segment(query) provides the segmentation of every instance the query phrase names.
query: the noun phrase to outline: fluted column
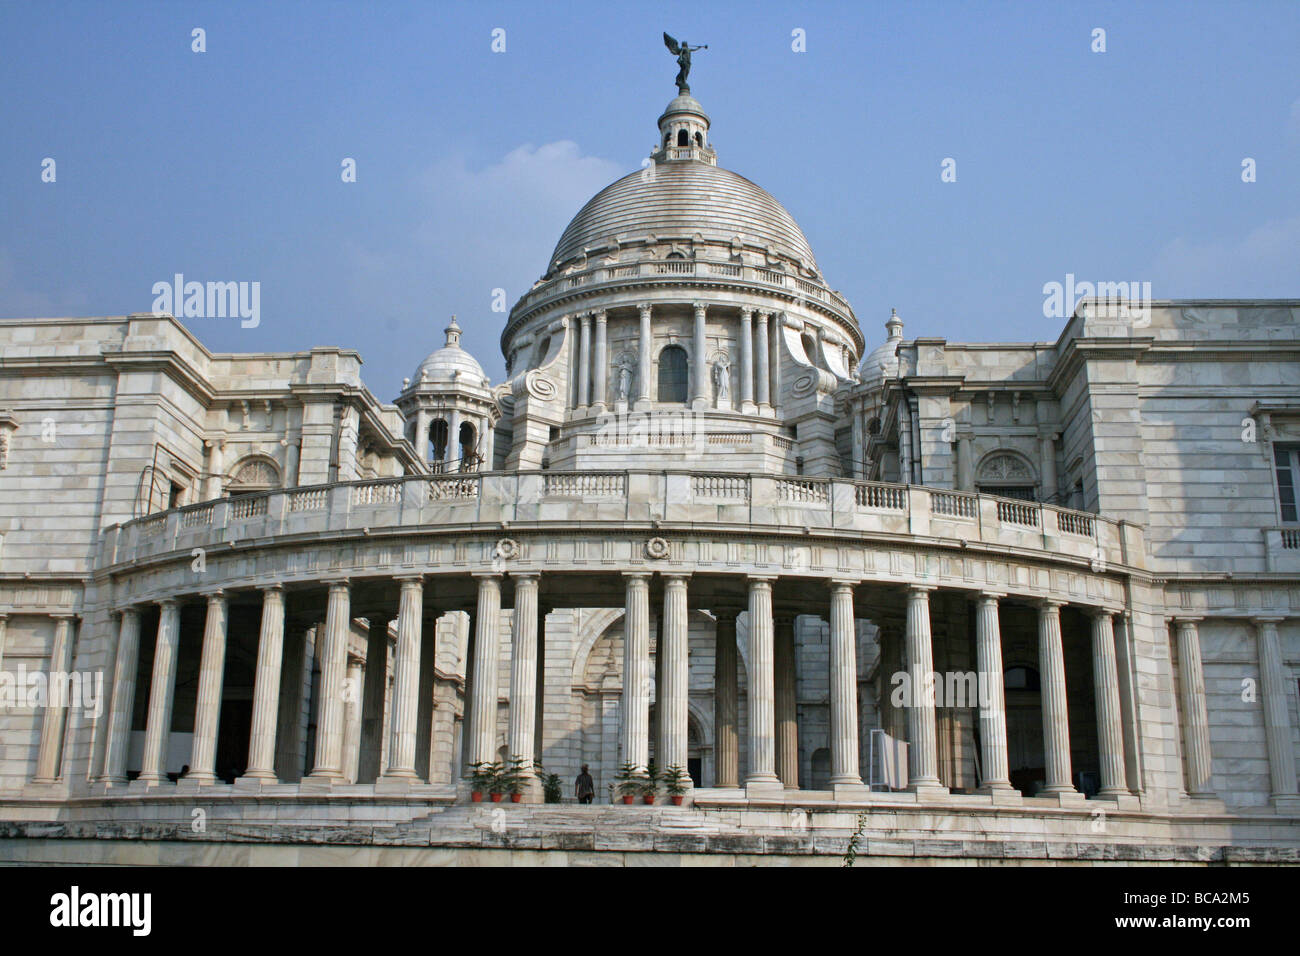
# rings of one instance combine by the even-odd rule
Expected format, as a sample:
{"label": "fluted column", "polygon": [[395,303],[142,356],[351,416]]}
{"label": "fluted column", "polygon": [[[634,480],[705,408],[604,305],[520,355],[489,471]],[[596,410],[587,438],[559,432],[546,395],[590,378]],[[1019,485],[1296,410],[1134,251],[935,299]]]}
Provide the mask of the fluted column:
{"label": "fluted column", "polygon": [[201,655],[189,775],[187,779],[191,783],[208,784],[216,783],[215,760],[222,694],[227,636],[227,600],[220,590],[206,593],[207,602],[204,635]]}
{"label": "fluted column", "polygon": [[416,780],[416,744],[419,703],[418,695],[422,637],[423,603],[423,577],[419,575],[398,577],[400,590],[389,752],[388,764],[383,773],[385,780]]}
{"label": "fluted column", "polygon": [[622,761],[645,769],[649,759],[649,695],[650,688],[649,635],[649,575],[642,573],[625,573],[625,597],[622,726]]}
{"label": "fluted column", "polygon": [[942,787],[937,771],[937,748],[932,645],[930,618],[929,593],[934,588],[927,586],[913,586],[908,589],[906,640],[908,673],[911,689],[911,706],[908,710],[909,757],[909,789]]}
{"label": "fluted column", "polygon": [[139,658],[140,614],[136,607],[122,609],[115,662],[111,705],[102,779],[104,783],[111,785],[123,785],[127,782],[126,765],[130,739],[131,720],[133,715]]}
{"label": "fluted column", "polygon": [[284,646],[285,612],[284,593],[280,584],[262,587],[263,600],[255,677],[248,766],[244,776],[252,780],[276,782],[275,755]]}
{"label": "fluted column", "polygon": [[638,341],[637,398],[633,409],[638,410],[648,407],[650,400],[651,351],[652,342],[651,307],[648,303],[639,307],[640,319]]}
{"label": "fluted column", "polygon": [[347,647],[351,627],[350,590],[348,582],[344,579],[329,582],[328,600],[320,660],[320,689],[317,713],[315,757],[310,778],[322,781],[343,781],[343,739],[345,714],[344,683],[346,679]]}
{"label": "fluted column", "polygon": [[739,787],[738,688],[736,632],[736,609],[721,609],[717,611],[715,637],[715,787]]}
{"label": "fluted column", "polygon": [[511,682],[508,735],[508,754],[510,758],[522,758],[527,762],[522,768],[526,776],[532,777],[537,723],[538,603],[539,578],[537,574],[512,574],[515,584],[515,601],[513,615],[511,659]]}
{"label": "fluted column", "polygon": [[497,574],[476,574],[478,593],[475,621],[474,676],[468,724],[470,743],[468,764],[496,762],[496,744],[500,623],[501,576]]}
{"label": "fluted column", "polygon": [[582,314],[579,318],[580,325],[579,342],[579,359],[577,373],[577,391],[576,406],[580,409],[586,408],[590,403],[591,336],[591,314]]}
{"label": "fluted column", "polygon": [[689,692],[688,605],[687,577],[682,575],[666,575],[664,579],[663,638],[663,685],[660,689],[659,707],[664,747],[660,757],[662,770],[678,766],[685,773],[688,761],[688,696]]}
{"label": "fluted column", "polygon": [[753,310],[749,308],[742,308],[740,313],[741,325],[740,333],[741,397],[740,411],[745,414],[753,414],[756,410],[754,398]]}
{"label": "fluted column", "polygon": [[749,644],[748,667],[749,736],[747,785],[781,784],[776,772],[775,751],[774,680],[774,629],[772,609],[772,577],[749,577]]}
{"label": "fluted column", "polygon": [[786,789],[798,789],[798,733],[795,676],[794,619],[789,613],[774,616],[773,626],[774,716],[777,775]]}
{"label": "fluted column", "polygon": [[1121,709],[1112,612],[1098,609],[1092,616],[1092,658],[1101,784],[1100,795],[1111,796],[1127,794]]}
{"label": "fluted column", "polygon": [[981,702],[980,714],[981,763],[983,770],[982,790],[1008,791],[1012,789],[1009,779],[1009,770],[1003,668],[998,601],[1003,595],[997,592],[982,592],[977,601],[976,614],[977,684],[987,689]]}
{"label": "fluted column", "polygon": [[758,312],[758,321],[754,341],[754,346],[756,351],[755,372],[758,405],[760,412],[770,412],[771,406],[769,363],[769,336],[768,331],[770,312]]}
{"label": "fluted column", "polygon": [[607,392],[608,351],[607,346],[607,316],[605,310],[598,310],[595,314],[594,356],[592,370],[592,388],[591,403],[598,412],[603,412],[606,404]]}
{"label": "fluted column", "polygon": [[1282,619],[1278,617],[1255,617],[1261,691],[1271,784],[1271,797],[1275,803],[1280,799],[1291,803],[1297,796],[1297,776],[1287,698],[1286,676],[1284,671],[1277,625]]}
{"label": "fluted column", "polygon": [[831,785],[862,785],[859,764],[859,724],[857,708],[856,641],[853,596],[854,582],[836,580],[830,583],[830,707]]}
{"label": "fluted column", "polygon": [[782,329],[784,313],[778,312],[772,314],[769,332],[771,339],[769,350],[768,361],[770,380],[770,402],[774,411],[779,410],[783,403],[780,356],[781,350]]}
{"label": "fluted column", "polygon": [[159,603],[161,608],[155,644],[141,773],[137,780],[147,786],[160,785],[165,779],[166,748],[171,727],[174,687],[179,641],[179,603],[173,599],[167,599]]}
{"label": "fluted column", "polygon": [[362,717],[362,690],[364,681],[365,663],[363,659],[358,657],[349,657],[346,670],[344,736],[342,772],[345,780],[350,783],[358,782],[361,741]]}
{"label": "fluted column", "polygon": [[69,689],[73,658],[73,616],[58,614],[55,618],[55,631],[48,668],[46,705],[39,744],[36,768],[33,783],[54,783],[60,775],[69,701],[65,695],[56,691],[56,687]]}
{"label": "fluted column", "polygon": [[708,407],[710,386],[707,362],[706,307],[703,302],[695,302],[694,307],[693,351],[694,379],[692,393],[692,404],[695,409]]}
{"label": "fluted column", "polygon": [[1207,705],[1197,622],[1200,618],[1176,618],[1177,643],[1180,684],[1180,701],[1184,723],[1184,748],[1186,760],[1188,795],[1194,798],[1210,798],[1214,796],[1212,781],[1212,766]]}
{"label": "fluted column", "polygon": [[1061,628],[1059,610],[1062,603],[1048,600],[1039,603],[1039,664],[1041,688],[1046,777],[1044,792],[1050,794],[1075,792],[1072,782],[1068,711]]}

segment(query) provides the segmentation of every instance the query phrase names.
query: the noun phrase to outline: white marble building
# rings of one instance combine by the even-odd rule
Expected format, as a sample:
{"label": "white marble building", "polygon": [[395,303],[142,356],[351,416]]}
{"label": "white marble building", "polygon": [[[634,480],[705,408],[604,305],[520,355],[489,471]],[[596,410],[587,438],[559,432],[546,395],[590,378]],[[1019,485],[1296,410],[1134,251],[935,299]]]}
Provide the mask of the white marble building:
{"label": "white marble building", "polygon": [[[1053,342],[972,345],[906,335],[898,315],[865,336],[848,302],[827,284],[795,219],[765,190],[718,165],[701,104],[681,94],[663,112],[652,162],[598,192],[565,229],[542,276],[513,308],[501,337],[509,378],[494,386],[460,342],[456,320],[389,405],[365,388],[358,352],[333,346],[282,354],[213,354],[170,315],[0,320],[0,859],[252,862],[586,858],[642,853],[838,863],[850,840],[872,861],[1118,859],[1197,863],[1300,860],[1297,691],[1300,672],[1300,301],[1158,301],[1136,316],[1105,300],[1084,300]],[[471,804],[466,768],[520,756],[563,779],[566,806],[547,807],[534,780],[521,806]],[[619,766],[684,768],[693,782],[682,809],[608,806]],[[573,806],[573,778],[589,764],[601,806]],[[890,739],[907,743],[901,776],[888,776],[882,756]],[[935,673],[939,695],[899,698]],[[953,698],[969,677],[985,696]]]}

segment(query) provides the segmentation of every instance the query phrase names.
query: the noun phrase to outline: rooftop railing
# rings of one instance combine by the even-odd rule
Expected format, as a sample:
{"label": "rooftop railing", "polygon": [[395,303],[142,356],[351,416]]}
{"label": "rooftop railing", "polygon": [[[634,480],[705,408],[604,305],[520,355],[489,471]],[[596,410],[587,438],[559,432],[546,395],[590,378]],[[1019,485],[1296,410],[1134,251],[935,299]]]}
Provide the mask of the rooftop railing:
{"label": "rooftop railing", "polygon": [[[626,523],[690,530],[706,527],[749,533],[756,531],[892,536],[966,547],[973,544],[1029,550],[1086,560],[1094,571],[1109,565],[1143,566],[1142,532],[1139,526],[1041,503],[915,486],[841,479],[769,474],[628,470],[589,472],[527,471],[424,475],[285,489],[207,501],[137,519],[107,530],[104,563],[110,565],[211,544],[350,531],[417,528],[421,531],[473,532],[476,528],[579,526]],[[1289,533],[1282,547],[1293,544]]]}

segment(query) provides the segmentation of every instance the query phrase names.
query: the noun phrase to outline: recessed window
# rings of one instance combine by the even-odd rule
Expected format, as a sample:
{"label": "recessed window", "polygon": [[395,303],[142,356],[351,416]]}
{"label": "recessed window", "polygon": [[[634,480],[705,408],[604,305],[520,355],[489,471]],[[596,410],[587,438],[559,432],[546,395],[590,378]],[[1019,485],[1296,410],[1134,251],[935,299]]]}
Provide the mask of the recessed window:
{"label": "recessed window", "polygon": [[688,385],[687,356],[685,350],[679,346],[668,346],[660,353],[658,369],[658,401],[662,403],[683,403],[687,401]]}
{"label": "recessed window", "polygon": [[1281,517],[1282,523],[1297,523],[1298,519],[1296,491],[1297,479],[1300,475],[1300,445],[1274,444],[1274,458]]}

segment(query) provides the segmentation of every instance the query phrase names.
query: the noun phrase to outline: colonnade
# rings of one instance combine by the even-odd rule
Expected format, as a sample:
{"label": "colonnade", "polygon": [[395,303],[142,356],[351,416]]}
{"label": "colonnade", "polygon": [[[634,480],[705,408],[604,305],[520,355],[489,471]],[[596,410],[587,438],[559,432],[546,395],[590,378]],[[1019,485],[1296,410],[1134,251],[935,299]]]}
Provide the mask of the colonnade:
{"label": "colonnade", "polygon": [[[792,616],[773,607],[773,576],[748,576],[745,605],[716,606],[715,703],[716,786],[762,790],[798,787]],[[854,595],[857,580],[825,581],[829,628],[829,730],[831,785],[836,789],[861,787]],[[425,576],[398,575],[397,640],[385,762],[378,783],[403,786],[415,783]],[[307,786],[345,782],[345,764],[346,708],[343,690],[352,622],[350,581],[330,578],[324,622],[317,628],[321,679],[316,739]],[[1129,651],[1117,656],[1115,610],[1088,606],[1101,796],[1125,796],[1134,784],[1124,755],[1132,709],[1124,706],[1118,661],[1131,659]],[[916,693],[907,712],[910,788],[921,794],[944,792],[938,771],[929,585],[906,587],[905,666]],[[285,631],[285,597],[280,584],[260,587],[262,602],[245,783],[274,783]],[[687,766],[689,573],[664,573],[658,751],[662,766]],[[648,765],[651,697],[650,626],[651,572],[629,571],[622,574],[625,596],[621,742],[624,763]],[[466,757],[468,764],[497,760],[497,697],[496,670],[500,647],[502,572],[477,572],[473,673],[467,702]],[[1046,794],[1074,794],[1060,600],[1036,601]],[[1003,591],[973,593],[978,675],[989,684],[979,709],[982,791],[1010,792],[999,607]],[[507,746],[511,755],[532,756],[536,746],[540,574],[515,573]],[[218,588],[202,592],[205,614],[189,779],[198,786],[217,782],[215,759],[225,663],[229,595]],[[1192,798],[1213,796],[1208,715],[1196,617],[1174,618],[1187,790]],[[140,784],[155,787],[166,779],[165,755],[172,719],[180,629],[180,599],[159,600]],[[144,607],[121,608],[100,782],[125,785]],[[1255,619],[1273,796],[1294,799],[1296,780],[1277,616]],[[33,783],[50,783],[59,779],[67,709],[50,707],[42,728]],[[739,765],[736,620],[741,610],[748,611],[748,768],[742,780]],[[50,669],[71,670],[75,619],[57,618]],[[372,624],[371,642],[387,649],[387,620]]]}
{"label": "colonnade", "polygon": [[[772,415],[774,410],[774,396],[782,395],[779,343],[784,313],[746,307],[739,309],[739,326],[735,334],[740,346],[739,367],[740,374],[739,411],[748,414]],[[603,309],[578,314],[572,318],[577,325],[576,409],[602,413],[610,403],[620,400],[617,384],[612,401],[608,391],[610,360],[608,341],[608,311]],[[712,405],[712,378],[708,364],[708,304],[694,301],[691,343],[692,372],[689,404],[695,409]],[[637,371],[635,391],[629,390],[626,400],[636,410],[645,410],[653,401],[650,370],[653,366],[653,304],[638,305],[637,348]]]}

